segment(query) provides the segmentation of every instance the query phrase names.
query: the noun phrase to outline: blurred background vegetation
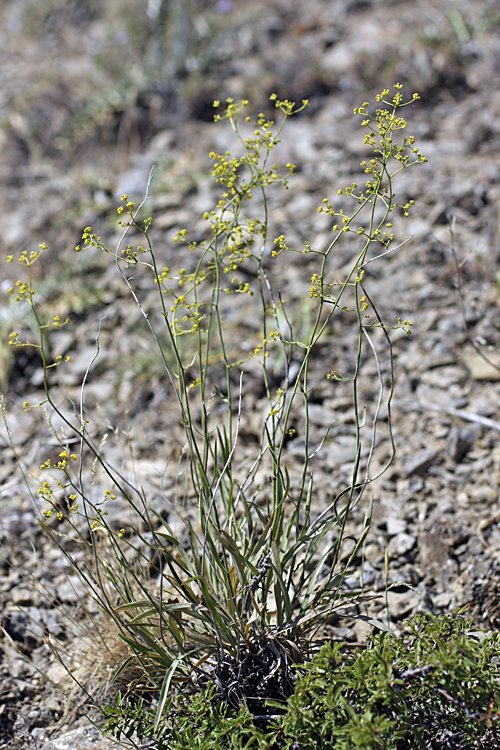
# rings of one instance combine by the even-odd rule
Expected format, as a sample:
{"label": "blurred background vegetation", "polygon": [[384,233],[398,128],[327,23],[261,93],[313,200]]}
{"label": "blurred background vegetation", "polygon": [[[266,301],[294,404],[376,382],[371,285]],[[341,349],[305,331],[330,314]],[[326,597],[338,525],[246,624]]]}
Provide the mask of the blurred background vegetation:
{"label": "blurred background vegetation", "polygon": [[[499,25],[500,10],[494,2],[471,4],[469,14],[458,3],[438,0],[418,4],[388,0],[314,0],[310,2],[209,0],[8,0],[2,3],[2,142],[10,138],[20,164],[34,158],[67,156],[72,162],[93,144],[139,149],[160,129],[178,126],[188,119],[212,120],[212,100],[229,95],[250,98],[256,108],[264,104],[271,92],[294,99],[310,98],[317,107],[320,98],[336,92],[371,90],[396,77],[420,92],[428,103],[444,89],[457,98],[468,89],[467,67],[480,54],[485,35]],[[386,21],[380,29],[372,17],[378,11]]]}
{"label": "blurred background vegetation", "polygon": [[[254,111],[270,113],[269,94],[293,100],[309,99],[308,119],[321,110],[326,102],[355,102],[398,80],[422,96],[422,107],[434,108],[442,101],[466,102],[468,94],[487,85],[488,69],[484,62],[498,54],[500,11],[497,1],[433,0],[410,1],[374,0],[189,0],[6,0],[0,6],[0,154],[2,219],[0,237],[0,340],[5,341],[15,316],[6,291],[15,279],[4,258],[46,242],[51,249],[37,271],[44,279],[44,297],[51,303],[58,297],[58,314],[81,313],[107,296],[95,273],[104,259],[73,254],[84,226],[98,224],[111,232],[116,225],[115,205],[120,193],[145,189],[144,168],[134,177],[129,169],[154,142],[157,178],[168,173],[168,180],[156,181],[163,193],[163,208],[200,189],[210,164],[196,134],[201,132],[199,123],[213,121],[213,99],[248,98]],[[467,135],[472,143],[498,139],[494,118],[485,118],[482,133]],[[8,353],[0,343],[0,382],[5,383]],[[185,126],[197,122],[198,131]],[[349,142],[339,144],[349,152]]]}

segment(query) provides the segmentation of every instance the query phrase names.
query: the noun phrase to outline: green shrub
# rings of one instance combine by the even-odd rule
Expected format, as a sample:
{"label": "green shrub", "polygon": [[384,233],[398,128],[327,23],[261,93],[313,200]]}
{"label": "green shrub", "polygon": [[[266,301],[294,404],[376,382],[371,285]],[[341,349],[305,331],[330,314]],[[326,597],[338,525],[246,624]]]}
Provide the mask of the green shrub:
{"label": "green shrub", "polygon": [[386,633],[380,633],[373,637],[368,648],[353,654],[343,654],[340,644],[327,644],[312,664],[304,666],[305,673],[297,682],[295,692],[289,701],[283,731],[289,747],[296,741],[304,750],[363,748],[367,750],[396,750],[432,747],[448,748],[479,747],[478,741],[490,727],[495,729],[500,699],[498,661],[500,641],[497,633],[490,636],[478,632],[460,617],[428,617],[418,616],[407,624],[411,632],[400,639]]}
{"label": "green shrub", "polygon": [[[500,697],[498,659],[500,655],[499,635],[476,632],[461,616],[449,617],[418,616],[407,624],[409,632],[401,638],[382,632],[372,638],[367,648],[352,653],[345,650],[345,644],[327,643],[310,663],[298,666],[294,693],[289,699],[283,716],[258,727],[249,712],[242,708],[237,713],[219,701],[213,685],[201,694],[170,700],[168,713],[156,736],[159,750],[223,750],[230,748],[305,750],[411,750],[418,748],[448,749],[497,747],[493,740],[497,735],[498,708]],[[108,707],[108,730],[118,733],[137,731],[140,737],[153,737],[154,713],[141,705],[122,707],[119,696],[114,707]]]}
{"label": "green shrub", "polygon": [[[89,430],[82,383],[82,400],[72,416],[54,400],[49,373],[70,361],[48,354],[57,350],[57,331],[71,321],[42,318],[31,271],[43,251],[22,254],[16,262],[27,269],[27,278],[17,282],[13,296],[31,307],[40,334],[37,342],[24,341],[18,332],[11,333],[11,346],[36,346],[43,361],[46,400],[39,405],[24,404],[26,412],[38,405],[56,414],[61,425],[58,456],[41,464],[48,477],[39,487],[40,523],[116,626],[131,655],[119,670],[120,675],[133,660],[141,665],[150,689],[160,691],[155,720],[159,727],[173,684],[194,681],[200,689],[213,679],[219,695],[230,706],[246,705],[253,714],[262,714],[268,698],[285,702],[293,690],[293,663],[304,661],[319,627],[339,609],[370,597],[342,590],[346,573],[362,547],[370,526],[370,506],[359,538],[344,545],[347,520],[374,476],[370,472],[380,408],[386,398],[374,331],[381,331],[390,354],[389,327],[411,332],[408,320],[384,324],[366,288],[366,266],[393,250],[392,213],[397,208],[407,217],[413,201],[398,206],[394,191],[394,176],[409,166],[424,162],[413,137],[398,137],[407,125],[398,110],[419,98],[416,94],[405,104],[398,83],[392,96],[387,89],[376,97],[381,106],[372,113],[367,102],[355,110],[367,132],[363,141],[373,158],[360,162],[367,180],[362,188],[354,183],[336,192],[346,209],[325,198],[319,209],[333,221],[333,238],[327,247],[290,248],[284,235],[269,242],[268,190],[294,173],[289,163],[284,177],[270,159],[288,117],[304,108],[271,96],[283,119],[276,133],[264,115],[241,122],[245,101],[238,105],[230,99],[215,120],[228,120],[238,139],[244,155],[213,154],[213,176],[223,191],[215,209],[204,214],[207,227],[204,240],[193,240],[186,228],[174,238],[181,246],[179,268],[159,268],[149,234],[153,218],[139,219],[139,208],[125,195],[118,210],[123,235],[116,251],[110,251],[90,226],[85,229],[78,251],[96,248],[112,257],[148,325],[186,438],[180,462],[186,481],[176,509],[185,508],[186,539],[179,539],[165,520],[164,508],[150,502],[143,489],[135,486],[107,460],[105,448]],[[315,481],[311,461],[324,444],[311,446],[309,412],[313,384],[311,364],[334,319],[348,314],[356,321],[358,334],[352,369],[342,362],[343,376],[334,370],[323,377],[352,383],[356,442],[351,480],[319,514],[311,512]],[[280,264],[292,262],[295,253],[309,255],[313,262],[303,266],[311,281],[306,301],[313,321],[303,337],[295,333],[295,316],[273,288],[270,263],[279,279]],[[268,405],[254,453],[241,453],[239,440],[245,367],[256,362]],[[251,302],[260,330],[250,352],[234,341],[231,318],[225,308],[238,307],[242,295]],[[358,378],[368,355],[374,358],[380,382],[379,396],[370,412],[358,400]],[[299,480],[291,481],[285,458],[285,446],[294,432],[299,405],[304,414]],[[128,271],[148,273],[158,294],[159,320],[145,310]],[[332,263],[336,249],[348,235],[355,249],[349,272],[339,281]],[[108,506],[126,502],[131,522],[121,528],[108,520]],[[72,555],[75,546],[89,552],[84,567]],[[361,470],[361,444],[365,434],[371,447]],[[216,398],[220,409],[211,415],[210,404]],[[67,435],[78,438],[74,452]],[[96,479],[109,489],[95,491]],[[127,234],[133,239],[122,250]],[[272,384],[281,372],[281,385]],[[292,361],[299,369],[290,375]]]}

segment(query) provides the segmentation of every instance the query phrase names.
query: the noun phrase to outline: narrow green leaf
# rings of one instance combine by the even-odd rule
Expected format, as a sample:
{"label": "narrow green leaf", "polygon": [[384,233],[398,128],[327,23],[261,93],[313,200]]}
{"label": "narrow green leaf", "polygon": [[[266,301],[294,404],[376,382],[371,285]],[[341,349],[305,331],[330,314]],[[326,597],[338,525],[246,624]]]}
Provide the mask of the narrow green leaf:
{"label": "narrow green leaf", "polygon": [[168,693],[173,676],[183,658],[180,657],[175,659],[166,674],[160,693],[159,700],[155,716],[154,731],[157,732],[168,697]]}

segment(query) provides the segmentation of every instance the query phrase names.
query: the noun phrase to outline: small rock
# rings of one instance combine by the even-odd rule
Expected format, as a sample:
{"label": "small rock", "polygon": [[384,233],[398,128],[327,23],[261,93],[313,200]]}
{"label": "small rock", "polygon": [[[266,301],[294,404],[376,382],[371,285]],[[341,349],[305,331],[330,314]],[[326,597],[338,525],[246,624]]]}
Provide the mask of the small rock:
{"label": "small rock", "polygon": [[449,610],[453,597],[450,593],[444,592],[445,593],[438,594],[433,597],[433,603],[434,607],[445,610]]}
{"label": "small rock", "polygon": [[323,427],[329,427],[333,424],[335,424],[335,413],[330,409],[322,404],[308,404],[308,416],[311,423]]}
{"label": "small rock", "polygon": [[363,567],[363,586],[371,586],[375,580],[376,576],[377,576],[377,572],[368,561],[365,560]]}
{"label": "small rock", "polygon": [[468,403],[468,398],[465,396],[461,396],[449,399],[447,403],[448,408],[459,409],[463,409],[467,407]]}
{"label": "small rock", "polygon": [[479,395],[472,399],[470,403],[470,411],[481,416],[490,417],[494,417],[497,409],[497,403],[496,399],[488,398],[483,395]]}
{"label": "small rock", "polygon": [[87,598],[88,594],[79,576],[76,575],[65,578],[57,587],[57,595],[61,602],[77,603]]}
{"label": "small rock", "polygon": [[40,609],[40,613],[43,623],[50,634],[56,638],[60,637],[64,634],[67,623],[63,624],[64,620],[64,615],[59,608],[53,609]]}
{"label": "small rock", "polygon": [[477,434],[473,430],[466,428],[460,428],[456,427],[450,431],[447,443],[447,452],[451,459],[457,463],[460,463],[465,457],[477,438]]}
{"label": "small rock", "polygon": [[93,344],[87,346],[83,346],[71,355],[71,374],[75,380],[80,381],[87,371],[94,359],[96,354],[96,346]]}
{"label": "small rock", "polygon": [[408,487],[409,491],[416,494],[421,492],[425,487],[424,481],[421,477],[418,476],[409,478]]}
{"label": "small rock", "polygon": [[179,193],[173,192],[175,193],[160,193],[155,195],[152,199],[155,213],[156,213],[162,210],[181,207],[182,203],[182,198]]}
{"label": "small rock", "polygon": [[[362,579],[363,587],[368,587],[372,585],[376,577],[377,572],[367,560],[364,561],[362,572]],[[354,574],[347,577],[345,581],[346,586],[350,589],[356,589],[361,587],[361,570],[357,570]]]}
{"label": "small rock", "polygon": [[355,636],[353,630],[348,627],[338,627],[330,626],[328,630],[336,639],[341,640],[354,640]]}
{"label": "small rock", "polygon": [[147,187],[150,173],[153,162],[150,155],[142,154],[135,158],[133,163],[127,171],[120,175],[114,195],[114,199],[119,203],[122,194],[126,194],[134,196],[133,200],[137,200],[137,196],[143,196]]}
{"label": "small rock", "polygon": [[391,539],[388,545],[388,550],[389,558],[398,558],[403,556],[412,550],[416,543],[415,537],[401,531],[401,533]]}
{"label": "small rock", "polygon": [[[348,462],[352,462],[356,454],[356,440],[354,436],[348,435],[337,435],[334,442],[327,439],[318,455],[324,462],[334,467],[341,467]],[[295,444],[299,441],[293,441]]]}
{"label": "small rock", "polygon": [[366,545],[364,552],[365,559],[371,563],[375,563],[374,562],[383,558],[383,553],[379,545],[373,542],[371,542]]}
{"label": "small rock", "polygon": [[119,750],[120,746],[109,739],[103,738],[99,731],[93,726],[83,726],[65,733],[58,738],[51,740],[42,746],[41,750]]}
{"label": "small rock", "polygon": [[426,473],[427,469],[431,466],[438,454],[437,450],[431,449],[424,449],[409,457],[403,461],[403,468],[404,476],[408,478],[414,475],[422,475]]}
{"label": "small rock", "polygon": [[496,381],[500,380],[500,353],[486,351],[484,354],[487,360],[482,357],[477,351],[472,351],[464,355],[464,362],[471,375],[474,380],[483,381],[487,380],[492,381]]}
{"label": "small rock", "polygon": [[498,490],[488,484],[473,488],[471,492],[471,499],[477,502],[484,502],[490,504],[492,504],[496,502],[498,498]]}
{"label": "small rock", "polygon": [[56,661],[49,666],[46,671],[45,675],[51,684],[59,685],[68,678],[68,673],[65,667],[60,663]]}
{"label": "small rock", "polygon": [[359,576],[355,575],[351,576],[347,576],[344,582],[346,587],[351,590],[354,590],[359,589],[360,585]]}
{"label": "small rock", "polygon": [[373,626],[369,622],[362,620],[355,620],[352,626],[357,642],[365,644],[370,636],[373,632]]}
{"label": "small rock", "polygon": [[391,536],[395,536],[401,533],[406,531],[406,520],[392,516],[386,519],[386,523],[387,533]]}
{"label": "small rock", "polygon": [[[387,594],[390,616],[392,620],[399,620],[410,614],[420,604],[420,596],[413,592],[409,592],[397,593],[390,590]],[[380,617],[379,619],[385,620],[385,618]]]}
{"label": "small rock", "polygon": [[433,610],[433,601],[431,597],[429,588],[423,580],[418,585],[417,590],[420,595],[420,601],[414,613],[415,614],[422,614],[434,611]]}
{"label": "small rock", "polygon": [[25,588],[25,587],[20,586],[12,589],[10,593],[10,599],[14,604],[22,606],[31,605],[35,604],[36,591]]}

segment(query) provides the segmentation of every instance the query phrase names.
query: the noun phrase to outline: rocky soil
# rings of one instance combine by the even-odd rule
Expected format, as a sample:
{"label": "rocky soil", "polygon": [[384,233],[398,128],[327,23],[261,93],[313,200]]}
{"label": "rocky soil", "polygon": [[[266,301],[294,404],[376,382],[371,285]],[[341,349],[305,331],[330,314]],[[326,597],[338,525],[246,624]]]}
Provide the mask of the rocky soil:
{"label": "rocky soil", "polygon": [[[73,321],[57,335],[58,354],[72,356],[71,366],[58,370],[53,382],[60,404],[79,399],[79,386],[95,351],[95,340],[101,319],[100,355],[89,376],[85,399],[97,432],[111,431],[109,458],[121,464],[125,432],[133,451],[137,481],[157,501],[176,479],[160,474],[181,448],[166,385],[136,310],[112,264],[94,252],[73,253],[84,226],[92,225],[112,248],[116,240],[116,205],[123,192],[140,202],[152,164],[156,167],[147,211],[155,217],[152,236],[162,265],[178,265],[174,233],[182,228],[204,233],[203,213],[217,203],[218,189],[209,178],[209,151],[235,147],[229,128],[211,123],[213,98],[250,98],[253,110],[269,111],[268,94],[312,102],[309,110],[288,124],[275,159],[298,165],[288,192],[271,194],[272,236],[285,233],[290,246],[327,247],[332,227],[316,210],[323,199],[361,177],[359,163],[366,154],[353,108],[398,80],[422,99],[406,111],[408,134],[414,134],[429,163],[404,172],[395,186],[400,202],[416,201],[409,219],[395,218],[395,235],[404,245],[381,262],[367,266],[366,285],[384,320],[411,319],[413,335],[393,335],[395,387],[392,415],[397,457],[373,487],[374,513],[363,566],[364,585],[383,593],[388,582],[394,587],[370,611],[397,629],[404,618],[419,612],[445,613],[467,603],[479,627],[499,627],[500,553],[500,243],[499,228],[500,188],[500,13],[496,3],[485,0],[362,0],[254,1],[250,6],[242,0],[174,4],[163,19],[161,3],[148,2],[149,17],[138,18],[132,2],[5,1],[0,11],[0,146],[2,218],[0,272],[0,382],[9,428],[0,424],[0,598],[5,635],[0,644],[0,748],[112,748],[77,717],[85,696],[71,687],[75,707],[52,686],[67,682],[57,650],[67,650],[89,690],[102,690],[122,654],[115,635],[95,627],[97,614],[76,576],[40,530],[32,494],[41,476],[38,467],[56,448],[43,416],[22,410],[23,401],[36,402],[42,383],[40,361],[32,350],[7,347],[9,332],[31,333],[28,312],[13,304],[6,290],[17,280],[16,269],[2,257],[49,244],[36,274],[45,309]],[[328,424],[335,425],[314,463],[316,508],[320,510],[349,476],[353,458],[352,396],[347,384],[325,380],[326,372],[350,368],[357,334],[346,315],[315,364],[312,439],[319,443]],[[303,261],[278,269],[274,281],[292,307],[308,296],[311,266]],[[243,395],[244,438],[250,448],[258,433],[263,404],[250,382]],[[336,622],[331,634],[356,642],[364,640],[370,630],[362,620]],[[235,340],[253,342],[258,335],[243,303],[234,321]],[[381,422],[373,468],[382,467],[392,449],[386,421]],[[361,398],[373,403],[376,371],[368,360],[361,384]],[[299,472],[300,430],[285,456],[292,478]],[[334,259],[340,272],[352,257],[353,245],[348,242]],[[350,528],[356,533],[366,507],[354,512]],[[354,589],[359,582],[359,568],[347,582]],[[154,293],[142,286],[147,305]]]}

